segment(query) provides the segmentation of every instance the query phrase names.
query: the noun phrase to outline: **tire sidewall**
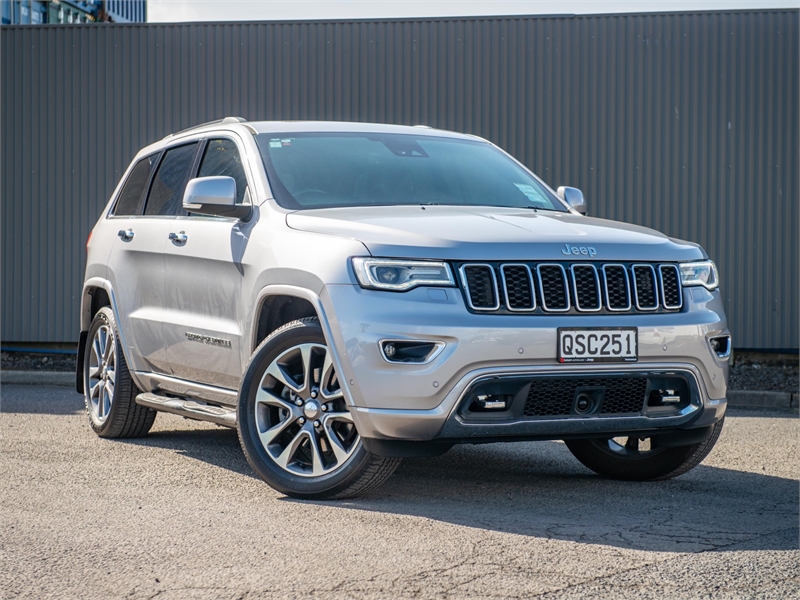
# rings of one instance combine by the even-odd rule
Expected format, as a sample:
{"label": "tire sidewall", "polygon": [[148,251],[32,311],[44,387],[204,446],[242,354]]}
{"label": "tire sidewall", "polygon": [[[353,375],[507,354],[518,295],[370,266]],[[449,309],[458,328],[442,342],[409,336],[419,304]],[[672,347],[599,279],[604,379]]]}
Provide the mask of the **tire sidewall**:
{"label": "tire sidewall", "polygon": [[255,351],[247,367],[240,387],[237,414],[237,424],[240,439],[247,460],[261,478],[278,491],[296,496],[300,495],[311,497],[318,495],[329,496],[347,487],[367,466],[370,456],[360,440],[356,449],[345,465],[330,473],[316,477],[304,477],[288,473],[276,464],[261,443],[258,433],[255,417],[255,398],[263,375],[273,360],[286,350],[303,343],[314,343],[326,346],[331,351],[317,320],[304,320],[293,323],[269,336]]}

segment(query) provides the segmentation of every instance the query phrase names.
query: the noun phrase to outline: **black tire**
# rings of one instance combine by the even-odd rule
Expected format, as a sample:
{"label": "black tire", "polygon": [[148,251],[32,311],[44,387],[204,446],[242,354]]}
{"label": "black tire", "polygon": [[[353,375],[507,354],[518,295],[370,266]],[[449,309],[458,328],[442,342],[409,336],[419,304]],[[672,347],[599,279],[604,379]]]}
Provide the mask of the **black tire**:
{"label": "black tire", "polygon": [[[330,472],[314,475],[302,470],[312,468],[302,462],[303,456],[293,465],[280,466],[275,456],[281,448],[279,440],[289,440],[284,449],[291,454],[288,446],[297,447],[296,453],[311,455],[310,437],[300,445],[294,445],[294,441],[300,438],[300,430],[307,429],[307,436],[320,435],[316,439],[317,459],[324,458],[319,448],[326,445],[330,450],[329,431],[326,424],[320,429],[311,425],[312,419],[296,418],[297,411],[305,411],[308,404],[321,403],[321,389],[325,388],[323,367],[305,368],[311,373],[312,381],[301,395],[295,394],[279,380],[266,374],[272,363],[302,347],[314,346],[317,353],[315,360],[324,360],[327,344],[317,318],[310,317],[288,323],[271,334],[258,346],[247,365],[240,389],[237,419],[240,442],[248,462],[262,480],[281,493],[300,499],[342,499],[362,494],[378,486],[390,477],[402,459],[378,457],[366,451],[355,429],[345,422],[340,425],[346,428],[347,435],[337,439],[350,454],[345,460],[334,462]],[[348,414],[343,399],[325,402],[329,413],[319,413],[320,417]],[[265,447],[262,437],[268,425],[283,432],[275,436],[276,444]],[[270,400],[275,406],[255,402],[263,381],[272,394]],[[274,400],[282,401],[282,397],[288,408],[281,408]],[[302,403],[302,408],[292,408],[298,401]],[[320,396],[309,396],[313,390]],[[286,397],[278,396],[278,389]],[[268,422],[271,413],[275,419]],[[317,379],[317,368],[321,374]]]}
{"label": "black tire", "polygon": [[610,440],[595,439],[583,440],[565,440],[565,443],[574,456],[586,467],[605,477],[622,480],[638,481],[670,479],[686,473],[702,462],[716,444],[724,424],[724,418],[713,427],[710,437],[698,444],[675,447],[654,447],[645,451],[628,450],[626,446],[621,446]]}
{"label": "black tire", "polygon": [[[133,438],[147,435],[154,422],[157,411],[135,404],[135,398],[140,392],[132,380],[120,345],[117,325],[112,310],[108,307],[103,307],[96,314],[89,329],[83,364],[84,392],[85,404],[91,427],[98,436],[105,438]],[[99,341],[98,334],[104,332],[112,337],[107,342],[111,345],[108,355],[107,365],[113,367],[111,376],[97,378],[97,365],[103,366],[103,361],[98,361],[95,341]],[[102,395],[107,391],[109,381],[112,384],[110,398],[107,402]],[[100,372],[110,373],[107,368]],[[97,393],[98,401],[93,400]]]}

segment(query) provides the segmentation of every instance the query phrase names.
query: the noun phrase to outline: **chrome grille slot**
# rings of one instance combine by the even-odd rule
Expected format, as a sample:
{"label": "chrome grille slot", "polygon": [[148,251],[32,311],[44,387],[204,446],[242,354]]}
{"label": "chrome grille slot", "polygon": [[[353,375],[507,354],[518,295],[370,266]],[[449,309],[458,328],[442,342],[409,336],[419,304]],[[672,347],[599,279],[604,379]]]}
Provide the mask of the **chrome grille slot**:
{"label": "chrome grille slot", "polygon": [[496,310],[500,307],[498,290],[496,276],[494,270],[490,264],[466,264],[462,266],[460,270],[469,306],[475,310]]}
{"label": "chrome grille slot", "polygon": [[562,265],[558,264],[540,264],[537,268],[537,273],[540,289],[542,304],[545,311],[552,312],[567,312],[570,308],[568,283],[565,271]]}
{"label": "chrome grille slot", "polygon": [[663,264],[658,266],[661,291],[661,297],[664,308],[669,309],[680,309],[682,306],[682,297],[679,270],[676,265],[665,265]]}
{"label": "chrome grille slot", "polygon": [[536,309],[536,297],[533,285],[533,279],[529,266],[522,264],[505,264],[501,266],[501,274],[503,285],[506,306],[509,311],[531,311]]}
{"label": "chrome grille slot", "polygon": [[592,265],[584,264],[573,264],[571,267],[571,272],[575,304],[578,311],[587,312],[599,311],[602,307],[601,294],[599,280],[596,268]]}
{"label": "chrome grille slot", "polygon": [[624,265],[618,264],[605,264],[602,268],[604,280],[604,288],[606,300],[606,306],[609,311],[627,311],[631,309],[631,300],[629,279],[627,270]]}
{"label": "chrome grille slot", "polygon": [[659,306],[655,270],[651,265],[641,264],[637,264],[632,266],[634,286],[634,295],[637,309],[645,311],[657,310]]}

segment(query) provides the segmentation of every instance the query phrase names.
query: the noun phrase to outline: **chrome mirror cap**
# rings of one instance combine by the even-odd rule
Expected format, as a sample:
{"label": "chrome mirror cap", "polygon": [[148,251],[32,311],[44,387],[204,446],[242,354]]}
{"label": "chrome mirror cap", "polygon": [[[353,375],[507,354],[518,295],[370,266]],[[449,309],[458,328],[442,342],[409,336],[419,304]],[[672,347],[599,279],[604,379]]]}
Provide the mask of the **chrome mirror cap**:
{"label": "chrome mirror cap", "polygon": [[586,215],[588,211],[585,199],[581,190],[573,187],[564,186],[560,186],[557,191],[558,195],[567,202],[570,207],[581,214]]}

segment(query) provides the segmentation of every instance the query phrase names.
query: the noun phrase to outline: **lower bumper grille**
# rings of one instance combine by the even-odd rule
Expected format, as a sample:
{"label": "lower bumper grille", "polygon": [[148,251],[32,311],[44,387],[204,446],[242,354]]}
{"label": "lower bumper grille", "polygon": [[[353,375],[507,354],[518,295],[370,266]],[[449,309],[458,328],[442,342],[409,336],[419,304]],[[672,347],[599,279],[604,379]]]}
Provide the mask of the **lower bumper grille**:
{"label": "lower bumper grille", "polygon": [[601,414],[638,414],[642,412],[646,398],[648,381],[647,377],[620,377],[616,378],[579,378],[537,379],[532,382],[523,411],[525,417],[535,417],[569,416],[573,412],[577,397],[583,393],[592,402],[596,403],[593,412]]}

